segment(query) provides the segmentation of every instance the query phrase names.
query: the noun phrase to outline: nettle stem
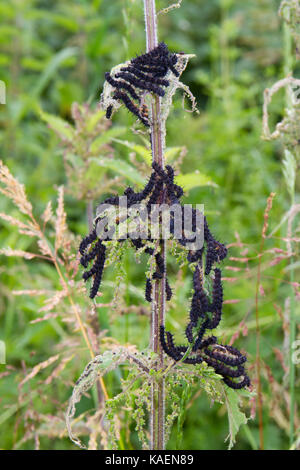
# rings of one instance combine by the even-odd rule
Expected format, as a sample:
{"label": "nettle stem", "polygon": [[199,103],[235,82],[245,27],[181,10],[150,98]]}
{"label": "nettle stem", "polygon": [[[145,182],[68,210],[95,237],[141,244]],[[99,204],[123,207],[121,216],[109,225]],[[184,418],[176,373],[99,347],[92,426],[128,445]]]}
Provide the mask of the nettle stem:
{"label": "nettle stem", "polygon": [[[150,450],[163,450],[165,447],[164,437],[165,431],[165,388],[164,377],[153,383],[152,388],[150,426]],[[160,325],[164,325],[165,319],[165,291],[166,273],[164,273],[163,278],[155,281],[153,291],[150,343],[153,351],[159,356],[157,369],[163,368],[163,351],[160,344],[159,337],[159,331]],[[164,161],[165,133],[163,127],[165,122],[161,118],[161,98],[155,95],[152,100],[151,119],[151,137],[152,159],[164,168]],[[157,26],[156,9],[155,0],[144,0],[147,53],[158,45]],[[160,240],[160,253],[165,261],[166,256],[166,245],[164,240]]]}

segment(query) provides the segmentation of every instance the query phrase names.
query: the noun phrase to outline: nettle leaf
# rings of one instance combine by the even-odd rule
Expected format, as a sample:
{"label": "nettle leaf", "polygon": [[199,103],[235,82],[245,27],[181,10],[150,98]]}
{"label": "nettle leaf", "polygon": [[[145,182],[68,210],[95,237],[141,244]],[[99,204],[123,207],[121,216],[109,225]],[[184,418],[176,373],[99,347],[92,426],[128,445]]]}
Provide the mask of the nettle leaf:
{"label": "nettle leaf", "polygon": [[245,415],[240,409],[240,394],[234,390],[230,389],[231,388],[226,387],[225,392],[225,402],[227,410],[228,415],[229,427],[229,434],[226,440],[230,439],[229,440],[229,447],[228,445],[229,451],[233,447],[236,441],[236,436],[239,430],[240,426],[247,423],[248,419]]}
{"label": "nettle leaf", "polygon": [[183,151],[184,147],[169,147],[167,148],[166,149],[164,155],[166,161],[170,162],[174,160],[179,153]]}
{"label": "nettle leaf", "polygon": [[126,129],[125,127],[114,127],[110,129],[106,131],[105,131],[93,141],[90,147],[90,151],[93,153],[98,151],[101,146],[108,143],[112,141],[114,137],[116,137],[124,133]]}
{"label": "nettle leaf", "polygon": [[[143,158],[143,159],[150,167],[152,164],[152,158],[151,151],[146,147],[145,146],[126,141],[115,139],[116,142],[126,146],[128,148],[129,148]],[[164,156],[166,161],[170,162],[174,160],[179,153],[185,148],[183,147],[168,147],[165,151]]]}
{"label": "nettle leaf", "polygon": [[218,187],[218,185],[212,181],[210,177],[202,173],[198,173],[194,172],[195,173],[179,174],[179,175],[175,177],[175,181],[178,185],[182,186],[185,191],[187,191],[196,187],[205,186],[209,186]]}
{"label": "nettle leaf", "polygon": [[104,118],[106,112],[100,109],[101,110],[98,110],[89,117],[87,122],[86,124],[86,128],[88,132],[89,133],[93,132],[93,131],[101,119]]}
{"label": "nettle leaf", "polygon": [[116,142],[125,146],[133,151],[142,157],[149,166],[151,167],[152,162],[152,158],[151,151],[145,147],[146,146],[136,144],[128,141],[125,141],[117,139],[112,139]]}
{"label": "nettle leaf", "polygon": [[114,171],[117,173],[127,178],[126,179],[134,183],[143,185],[145,184],[145,180],[135,168],[131,165],[125,161],[118,159],[90,158],[94,161],[100,166]]}
{"label": "nettle leaf", "polygon": [[57,116],[47,113],[40,109],[39,112],[41,119],[45,121],[51,128],[63,138],[67,139],[68,141],[72,141],[75,135],[74,130],[70,125],[70,124],[61,118]]}

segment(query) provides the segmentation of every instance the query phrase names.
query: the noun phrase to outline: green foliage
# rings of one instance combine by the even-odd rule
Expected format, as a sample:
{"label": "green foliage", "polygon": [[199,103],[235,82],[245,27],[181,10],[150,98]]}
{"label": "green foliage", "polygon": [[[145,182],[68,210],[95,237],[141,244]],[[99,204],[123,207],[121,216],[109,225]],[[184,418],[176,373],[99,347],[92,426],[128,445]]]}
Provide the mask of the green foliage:
{"label": "green foliage", "polygon": [[240,399],[239,395],[232,390],[227,388],[225,395],[225,401],[227,409],[228,414],[229,426],[229,450],[233,447],[236,441],[236,437],[239,430],[240,426],[247,424],[247,419],[244,413],[240,411],[239,401]]}
{"label": "green foliage", "polygon": [[[286,227],[290,216],[290,194],[294,194],[295,204],[299,204],[298,152],[299,106],[287,115],[284,93],[277,96],[270,108],[270,125],[284,120],[287,132],[279,141],[261,141],[263,91],[283,77],[282,40],[277,12],[280,2],[269,0],[245,2],[184,0],[180,8],[159,17],[161,38],[174,50],[197,54],[181,77],[197,98],[200,115],[184,112],[179,96],[175,98],[168,122],[166,160],[176,165],[178,181],[187,189],[185,203],[205,203],[205,212],[218,237],[230,245],[230,261],[224,268],[225,305],[220,337],[226,342],[238,331],[240,337],[234,342],[249,352],[250,376],[255,378],[255,290],[257,259],[266,200],[271,191],[276,192],[265,249],[259,303],[265,449],[287,449],[289,432],[288,352],[287,318],[291,285],[289,275],[291,269]],[[103,292],[97,302],[88,304],[85,286],[81,283],[75,257],[80,238],[87,232],[86,203],[92,200],[96,203],[104,196],[127,184],[143,184],[151,159],[145,136],[128,131],[133,119],[123,110],[114,115],[112,127],[98,107],[105,72],[145,49],[142,1],[70,0],[47,2],[43,0],[12,0],[0,4],[0,79],[6,81],[7,105],[0,105],[1,158],[20,182],[25,184],[28,197],[53,249],[55,242],[55,216],[48,209],[49,219],[43,228],[46,204],[56,201],[58,185],[66,186],[65,207],[69,229],[66,246],[58,251],[58,259],[74,301],[91,336],[102,352],[120,344],[135,344],[141,351],[149,345],[149,306],[143,301],[146,264],[143,253],[136,259],[110,248],[111,263],[105,275]],[[75,377],[79,377],[90,357],[67,297],[59,297],[56,305],[50,304],[63,289],[53,262],[37,256],[31,260],[1,254],[0,339],[6,342],[7,365],[0,365],[1,427],[0,447],[4,449],[74,449],[65,432],[64,415]],[[168,449],[225,449],[228,426],[225,414],[227,408],[230,432],[229,445],[236,449],[258,448],[258,422],[256,418],[247,422],[247,432],[238,431],[253,410],[253,398],[240,396],[222,387],[219,379],[203,369],[196,378],[169,376],[167,387],[175,407],[167,415],[170,437]],[[146,445],[148,381],[140,379],[138,367],[132,376],[123,365],[104,376],[109,398],[102,436],[98,435],[100,415],[93,417],[98,401],[95,387],[79,401],[74,430],[91,449],[95,443],[106,446],[108,433],[112,445],[131,449]],[[191,274],[175,248],[168,258],[168,271],[175,295],[169,304],[168,321],[179,340],[184,341],[181,332],[188,313]],[[0,249],[11,249],[40,255],[38,238],[23,236],[6,218],[1,226]],[[1,211],[25,223],[25,218],[6,198],[0,197]],[[59,360],[40,370],[20,387],[20,383],[40,364],[58,354]],[[293,244],[293,266],[296,281],[299,268],[299,250],[296,240]],[[297,40],[298,32],[293,9],[289,23]],[[292,136],[294,144],[284,154],[283,147]],[[170,2],[158,0],[158,9],[167,7]],[[299,303],[296,296],[295,317],[299,321]],[[294,280],[293,288],[298,296],[299,285]],[[237,402],[244,398],[242,412]],[[126,427],[129,414],[134,421]],[[294,239],[299,236],[294,222]],[[299,65],[295,64],[294,77],[299,71]],[[295,387],[299,387],[298,368]],[[209,408],[210,400],[219,402]]]}

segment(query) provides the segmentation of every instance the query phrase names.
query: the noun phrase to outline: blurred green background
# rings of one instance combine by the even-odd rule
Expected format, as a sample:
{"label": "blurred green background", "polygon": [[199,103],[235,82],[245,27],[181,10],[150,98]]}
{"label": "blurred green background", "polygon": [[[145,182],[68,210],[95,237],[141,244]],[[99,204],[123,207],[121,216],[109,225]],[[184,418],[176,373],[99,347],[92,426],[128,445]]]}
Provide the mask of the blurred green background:
{"label": "blurred green background", "polygon": [[[289,206],[289,199],[282,173],[282,147],[276,143],[261,140],[263,90],[284,76],[284,50],[282,22],[277,13],[280,1],[271,0],[254,0],[247,2],[232,0],[183,0],[181,8],[159,17],[159,38],[168,44],[170,50],[196,54],[181,77],[197,98],[200,115],[183,112],[180,95],[176,98],[167,126],[167,146],[186,146],[187,152],[182,165],[182,172],[201,171],[219,186],[194,187],[185,197],[188,203],[203,203],[212,230],[223,243],[233,243],[237,233],[254,257],[259,247],[266,200],[271,191],[277,192],[270,218],[271,229],[276,226]],[[7,105],[0,105],[0,128],[1,158],[15,176],[24,184],[36,214],[40,215],[49,200],[56,201],[56,188],[66,182],[61,145],[57,136],[40,117],[39,110],[58,115],[71,123],[71,106],[73,102],[95,104],[99,101],[105,71],[145,50],[143,2],[139,0],[50,0],[12,0],[0,3],[0,77],[7,85]],[[65,382],[52,383],[47,389],[47,395],[57,398],[57,402],[32,394],[28,403],[18,405],[18,382],[24,371],[55,354],[57,345],[62,340],[65,325],[58,320],[56,324],[45,322],[29,324],[42,304],[39,297],[13,296],[11,290],[40,288],[48,281],[60,288],[51,264],[1,257],[0,339],[7,343],[7,362],[15,368],[12,374],[2,377],[0,383],[0,448],[34,448],[34,439],[21,441],[29,423],[41,423],[34,413],[52,416],[63,414],[66,400],[70,394],[70,385],[89,359],[85,352],[79,355],[80,360],[64,371]],[[260,299],[260,312],[262,320],[261,355],[276,383],[282,385],[284,370],[274,351],[274,346],[282,352],[284,336],[281,319],[274,305],[283,310],[290,291],[285,276],[285,260],[263,273],[262,284],[266,295]],[[245,318],[249,333],[235,343],[249,353],[250,375],[254,378],[255,341],[255,300],[256,266],[255,262],[248,277],[244,268],[239,272],[224,271],[223,276],[238,278],[236,282],[225,282],[225,299],[239,299],[238,303],[224,305],[223,333],[228,339]],[[227,419],[219,405],[210,408],[206,397],[202,395],[188,408],[183,435],[182,449],[226,449]],[[269,449],[285,449],[289,447],[286,401],[278,402],[278,416],[273,416],[267,404],[274,391],[268,377],[263,377],[265,447]],[[105,312],[99,323],[121,342],[129,341],[145,348],[148,342],[147,318],[131,313],[108,321],[109,312]],[[85,203],[66,193],[66,208],[69,227],[76,236],[84,236],[87,230]],[[31,240],[21,237],[14,228],[3,222],[0,235],[0,246],[33,251]],[[189,277],[184,271],[186,281],[176,309],[169,311],[169,326],[184,326],[187,313]],[[258,445],[258,426],[256,417],[239,434],[235,449],[255,449]],[[65,437],[52,436],[40,434],[41,449],[74,449],[74,445]],[[143,288],[143,267],[132,262],[128,255],[128,282]],[[130,126],[134,119],[123,109],[113,117],[113,125]],[[281,117],[284,106],[284,93],[280,93],[272,106],[274,122]],[[114,143],[115,156],[128,161],[128,148]],[[5,198],[0,198],[1,211],[16,216],[16,211]],[[280,239],[266,242],[266,247],[286,247]],[[140,141],[129,129],[122,136],[123,140]],[[42,373],[32,384],[32,390],[39,390]],[[168,446],[174,448],[176,437],[176,426]],[[157,1],[157,9],[167,7],[171,2]],[[111,376],[109,385],[111,392],[117,377]],[[229,256],[237,256],[239,252],[234,247]],[[107,281],[113,282],[113,273],[108,272]],[[24,422],[24,413],[33,412]],[[235,264],[226,259],[224,266]],[[5,366],[0,366],[0,373],[6,372]],[[139,303],[142,295],[132,301]],[[87,398],[83,406],[89,407]]]}

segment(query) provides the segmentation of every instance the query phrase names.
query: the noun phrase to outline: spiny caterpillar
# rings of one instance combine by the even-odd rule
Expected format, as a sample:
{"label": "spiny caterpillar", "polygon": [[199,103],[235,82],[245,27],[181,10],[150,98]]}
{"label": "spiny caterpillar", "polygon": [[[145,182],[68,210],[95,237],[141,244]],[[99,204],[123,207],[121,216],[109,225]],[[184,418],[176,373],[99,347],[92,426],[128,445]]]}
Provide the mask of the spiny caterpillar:
{"label": "spiny caterpillar", "polygon": [[177,60],[177,55],[170,53],[167,46],[162,42],[155,48],[149,52],[133,59],[122,67],[116,67],[110,72],[106,72],[105,76],[106,82],[113,88],[113,93],[109,102],[106,108],[106,118],[110,119],[114,108],[120,102],[148,128],[150,125],[148,111],[146,104],[139,106],[147,93],[152,93],[158,96],[162,97],[166,94],[164,89],[170,85],[170,81],[164,77],[171,72],[178,78],[179,74],[175,67]]}
{"label": "spiny caterpillar", "polygon": [[[164,171],[155,161],[152,166],[153,171],[147,183],[142,191],[136,193],[130,186],[124,191],[123,195],[127,197],[127,206],[130,207],[134,204],[143,202],[147,203],[147,207],[151,215],[151,205],[158,202],[171,205],[176,201],[180,205],[179,199],[183,194],[182,188],[174,183],[174,172],[172,167],[167,165]],[[96,230],[97,223],[100,219],[95,219],[95,226],[90,234],[81,241],[79,250],[82,255],[80,261],[83,267],[87,268],[88,264],[99,255],[98,262],[101,266],[105,255],[104,245],[99,241]],[[209,256],[218,261],[226,256],[227,251],[225,246],[215,241],[208,227],[206,219],[204,216],[204,238],[210,245],[210,249]],[[196,319],[198,318],[197,309],[199,309],[199,302],[205,304],[205,294],[200,292],[202,288],[198,287],[197,292],[194,296],[193,306],[191,313]],[[153,275],[153,279],[161,279],[165,271],[164,261],[159,253],[155,254],[156,269]],[[202,257],[203,249],[195,251],[189,250],[187,257],[188,261],[192,263],[197,261]],[[114,206],[118,206],[120,200],[119,196],[114,196],[106,199],[100,206],[109,204]],[[131,238],[131,242],[137,250],[144,247],[146,241],[152,241],[149,237],[144,243],[142,240]],[[84,279],[86,280],[95,274],[95,269],[92,269],[84,274]],[[147,247],[144,251],[151,256],[154,254],[154,250]],[[187,241],[183,237],[178,239],[179,243],[185,246]],[[214,294],[216,296],[218,284],[216,275]],[[171,297],[171,290],[169,285],[165,288],[168,293],[168,297]],[[94,294],[92,298],[96,296],[95,289],[92,290]],[[214,251],[214,247],[218,248],[218,253]],[[198,227],[197,230],[202,230],[203,227]],[[196,270],[194,276],[196,284]],[[213,303],[217,302],[217,297]],[[193,215],[195,214],[195,209]]]}
{"label": "spiny caterpillar", "polygon": [[212,302],[205,293],[203,286],[203,277],[201,273],[201,265],[199,262],[195,267],[193,279],[193,286],[194,292],[191,303],[190,314],[190,320],[186,328],[185,333],[190,346],[176,346],[173,340],[172,334],[165,329],[162,325],[160,329],[160,338],[162,347],[165,353],[170,356],[173,360],[189,364],[198,364],[204,361],[210,366],[214,368],[215,372],[223,376],[223,380],[227,386],[235,389],[239,389],[250,385],[250,380],[243,366],[247,359],[240,351],[231,346],[225,346],[217,343],[217,338],[214,336],[203,338],[207,330],[211,330],[217,327],[221,319],[223,298],[223,290],[221,280],[221,273],[220,269],[216,268],[213,282],[212,297]]}
{"label": "spiny caterpillar", "polygon": [[237,349],[231,350],[231,347],[218,344],[216,336],[209,337],[199,342],[196,349],[189,353],[189,346],[176,346],[171,333],[165,330],[164,326],[160,326],[160,341],[164,352],[176,362],[181,361],[186,364],[196,365],[204,361],[210,366],[214,368],[215,372],[222,376],[224,383],[231,388],[236,389],[240,389],[250,385],[250,380],[243,365],[247,359]]}
{"label": "spiny caterpillar", "polygon": [[[218,326],[221,320],[223,300],[223,291],[221,279],[221,270],[214,266],[227,256],[227,247],[215,239],[210,231],[206,218],[202,216],[200,225],[197,218],[197,209],[192,209],[192,227],[195,234],[203,232],[204,246],[196,250],[187,250],[187,261],[194,268],[193,279],[193,294],[190,307],[189,321],[185,329],[188,345],[176,346],[171,333],[160,327],[160,342],[165,353],[175,361],[181,361],[188,364],[198,364],[204,361],[223,377],[224,382],[231,388],[242,388],[249,385],[250,381],[243,366],[246,358],[235,348],[218,344],[215,336],[204,337],[208,330],[212,330]],[[183,210],[180,200],[183,194],[183,189],[174,182],[174,169],[168,164],[164,169],[155,161],[152,165],[153,171],[146,185],[140,192],[136,192],[130,187],[126,188],[122,196],[127,196],[127,207],[131,208],[135,204],[143,203],[148,210],[147,215],[151,226],[152,204],[164,204],[170,208],[177,204]],[[105,240],[97,234],[97,223],[103,219],[99,215],[95,220],[95,226],[89,235],[82,240],[79,250],[81,255],[80,262],[85,269],[93,262],[92,268],[84,272],[83,277],[85,281],[93,276],[93,282],[90,292],[91,299],[96,296],[101,284],[106,252]],[[144,239],[134,237],[128,234],[130,241],[136,250],[143,249],[145,253],[152,257],[154,262],[154,272],[146,279],[145,298],[150,303],[153,299],[153,283],[157,280],[165,278],[165,285],[166,299],[170,300],[172,296],[172,290],[167,279],[165,260],[162,254],[149,246],[149,242],[154,243],[148,230],[148,236]],[[208,295],[204,286],[204,276],[209,276],[214,267],[214,276],[212,282],[212,293]],[[118,207],[120,200],[120,196],[114,196],[106,199],[99,207],[108,204]],[[177,238],[178,243],[186,248],[188,240],[183,233],[183,223],[181,219],[180,224],[181,237]],[[174,233],[174,219],[170,218],[170,234]],[[125,240],[119,239],[120,244]],[[128,211],[125,217],[129,218]],[[118,218],[116,225],[120,224]],[[115,233],[116,227],[111,233]]]}

